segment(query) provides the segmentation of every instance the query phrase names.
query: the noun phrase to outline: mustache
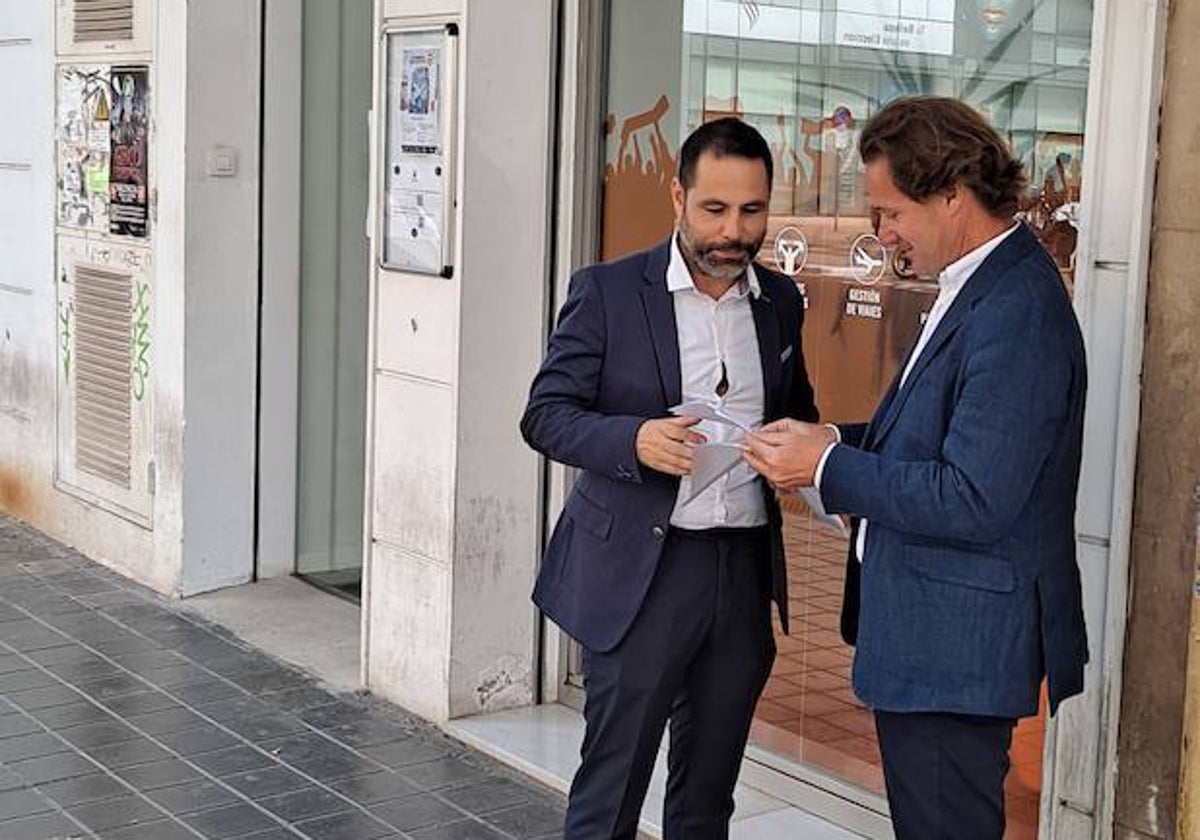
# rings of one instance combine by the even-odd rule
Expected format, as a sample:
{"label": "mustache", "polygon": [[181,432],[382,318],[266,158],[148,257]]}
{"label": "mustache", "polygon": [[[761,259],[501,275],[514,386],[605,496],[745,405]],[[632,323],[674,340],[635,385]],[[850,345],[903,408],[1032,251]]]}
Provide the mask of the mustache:
{"label": "mustache", "polygon": [[719,251],[734,252],[740,252],[744,257],[748,258],[754,255],[758,249],[757,243],[741,241],[731,241],[720,243],[705,243],[698,251],[700,256],[708,258],[714,257],[715,253]]}

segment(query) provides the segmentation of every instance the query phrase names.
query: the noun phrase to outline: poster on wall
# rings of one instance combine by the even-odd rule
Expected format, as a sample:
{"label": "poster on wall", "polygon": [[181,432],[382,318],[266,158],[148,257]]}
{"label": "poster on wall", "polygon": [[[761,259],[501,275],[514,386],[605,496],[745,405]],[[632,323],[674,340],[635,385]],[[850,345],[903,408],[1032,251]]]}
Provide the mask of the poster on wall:
{"label": "poster on wall", "polygon": [[148,206],[148,145],[149,71],[146,65],[112,67],[110,82],[112,102],[109,114],[111,152],[109,182],[109,233],[144,238],[147,234]]}
{"label": "poster on wall", "polygon": [[454,163],[449,139],[453,118],[448,104],[456,83],[454,61],[457,29],[453,26],[392,31],[387,34],[385,107],[386,125],[383,213],[382,265],[388,268],[451,276]]}
{"label": "poster on wall", "polygon": [[110,156],[110,66],[98,64],[61,65],[57,73],[56,125],[57,157],[57,192],[56,217],[59,225],[82,230],[108,231]]}

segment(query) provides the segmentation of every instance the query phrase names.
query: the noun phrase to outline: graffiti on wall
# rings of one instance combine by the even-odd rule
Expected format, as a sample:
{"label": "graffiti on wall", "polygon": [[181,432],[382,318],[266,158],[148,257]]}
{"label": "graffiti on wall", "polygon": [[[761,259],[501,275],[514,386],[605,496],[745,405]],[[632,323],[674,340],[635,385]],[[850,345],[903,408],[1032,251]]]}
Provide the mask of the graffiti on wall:
{"label": "graffiti on wall", "polygon": [[58,189],[57,216],[59,225],[85,230],[108,231],[108,217],[110,162],[110,112],[111,108],[110,69],[108,65],[66,65],[59,68],[56,131],[58,144],[57,183]]}
{"label": "graffiti on wall", "polygon": [[134,292],[131,344],[132,360],[132,393],[135,399],[140,402],[144,399],[150,372],[149,352],[151,344],[150,339],[150,288],[148,283],[139,281],[135,283]]}

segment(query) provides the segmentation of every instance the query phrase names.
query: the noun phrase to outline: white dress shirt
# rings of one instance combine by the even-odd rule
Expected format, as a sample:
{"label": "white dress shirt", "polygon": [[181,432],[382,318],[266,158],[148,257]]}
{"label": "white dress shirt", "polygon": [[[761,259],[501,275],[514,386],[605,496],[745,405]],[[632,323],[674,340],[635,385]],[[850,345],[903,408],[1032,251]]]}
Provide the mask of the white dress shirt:
{"label": "white dress shirt", "polygon": [[[734,284],[718,301],[698,290],[676,242],[673,238],[666,284],[673,297],[678,340],[683,400],[702,399],[720,402],[725,412],[747,426],[762,424],[765,408],[761,361],[750,299],[762,293],[752,265],[747,268],[744,280]],[[764,496],[755,473],[744,460],[685,505],[680,502],[691,494],[691,477],[683,476],[670,524],[675,527],[692,531],[717,527],[751,527],[768,523]],[[736,441],[742,433],[731,425],[704,421],[693,428],[712,442]],[[727,390],[722,399],[716,393],[724,361]]]}
{"label": "white dress shirt", "polygon": [[[943,269],[938,278],[939,291],[916,344],[908,359],[899,384],[899,391],[905,387],[909,375],[939,324],[971,277],[988,256],[1010,235],[1018,228],[1016,224],[961,257]],[[861,563],[865,553],[868,520],[864,518],[860,521],[855,548],[855,554]],[[826,448],[818,464],[815,476],[815,483],[818,491],[826,462],[836,443]]]}

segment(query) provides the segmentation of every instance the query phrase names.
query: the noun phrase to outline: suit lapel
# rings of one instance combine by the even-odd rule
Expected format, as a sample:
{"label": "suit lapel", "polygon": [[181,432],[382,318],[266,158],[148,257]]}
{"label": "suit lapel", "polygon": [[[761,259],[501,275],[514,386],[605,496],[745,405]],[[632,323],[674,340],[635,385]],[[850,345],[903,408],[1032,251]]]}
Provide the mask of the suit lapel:
{"label": "suit lapel", "polygon": [[763,377],[764,399],[764,418],[769,421],[777,416],[779,409],[778,402],[782,373],[782,367],[780,359],[780,328],[778,316],[773,303],[766,293],[766,288],[760,283],[763,279],[760,272],[759,280],[762,293],[757,297],[750,295],[750,304],[755,326]]}
{"label": "suit lapel", "polygon": [[667,288],[666,274],[669,257],[670,240],[665,244],[652,251],[648,259],[641,295],[646,318],[655,352],[657,367],[667,408],[680,403],[682,390],[678,338],[673,299]]}
{"label": "suit lapel", "polygon": [[892,387],[877,413],[878,423],[873,420],[868,432],[868,444],[874,445],[885,437],[896,421],[916,382],[961,326],[967,316],[988,294],[1007,270],[1027,253],[1031,244],[1036,247],[1037,242],[1023,224],[997,247],[974,273],[963,287],[916,360],[903,388],[898,386],[904,367],[897,375]]}

